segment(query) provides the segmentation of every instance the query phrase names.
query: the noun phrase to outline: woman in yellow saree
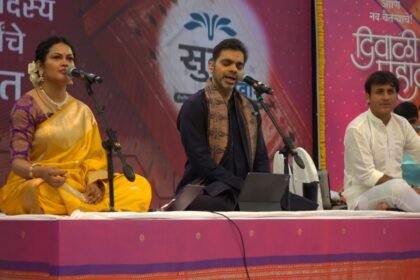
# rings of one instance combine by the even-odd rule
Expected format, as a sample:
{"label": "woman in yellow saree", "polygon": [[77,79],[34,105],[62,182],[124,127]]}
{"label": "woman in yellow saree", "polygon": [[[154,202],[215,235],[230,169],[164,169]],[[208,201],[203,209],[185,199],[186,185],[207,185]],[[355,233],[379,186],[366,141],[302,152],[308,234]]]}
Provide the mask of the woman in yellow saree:
{"label": "woman in yellow saree", "polygon": [[[74,210],[89,211],[105,211],[109,209],[109,192],[106,169],[107,165],[105,152],[103,148],[97,123],[93,114],[88,106],[68,94],[65,87],[72,82],[66,73],[67,68],[74,65],[75,53],[70,43],[64,37],[50,37],[38,45],[34,60],[27,69],[34,88],[17,101],[11,113],[11,149],[12,169],[5,184],[0,190],[0,210],[7,214],[41,213],[62,215],[71,214]],[[151,199],[151,188],[149,182],[137,174],[134,182],[130,182],[122,175],[115,175],[114,183],[115,211],[148,211]]]}

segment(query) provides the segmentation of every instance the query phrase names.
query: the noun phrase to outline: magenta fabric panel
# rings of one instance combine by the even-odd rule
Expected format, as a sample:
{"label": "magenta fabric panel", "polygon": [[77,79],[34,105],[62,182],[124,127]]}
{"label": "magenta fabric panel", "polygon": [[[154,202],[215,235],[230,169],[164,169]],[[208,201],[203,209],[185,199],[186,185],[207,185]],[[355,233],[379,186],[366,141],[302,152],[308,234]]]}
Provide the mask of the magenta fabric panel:
{"label": "magenta fabric panel", "polygon": [[[231,223],[226,220],[54,220],[50,221],[0,221],[0,231],[2,235],[0,242],[0,270],[17,270],[67,275],[74,273],[155,273],[217,268],[238,267],[243,265],[239,235]],[[246,250],[248,265],[253,266],[288,264],[302,264],[390,260],[411,260],[420,259],[420,245],[417,234],[413,229],[420,227],[420,219],[307,219],[268,219],[234,220],[241,230]]]}
{"label": "magenta fabric panel", "polygon": [[[97,254],[98,250],[110,250],[113,259],[118,252],[122,253],[116,259],[124,263],[135,263],[141,260],[145,263],[175,262],[182,262],[217,259],[240,258],[240,240],[234,227],[227,220],[199,220],[195,221],[179,220],[159,220],[155,221],[60,221],[60,262],[71,264],[82,264],[88,262],[107,263],[108,254]],[[396,219],[374,220],[314,220],[265,220],[235,221],[241,229],[248,257],[317,255],[332,254],[408,252],[406,251],[420,251],[420,243],[415,241],[419,239],[413,232],[413,228],[420,225],[420,220],[400,220]],[[75,246],[87,248],[81,252],[74,251]],[[101,235],[97,232],[107,232]]]}

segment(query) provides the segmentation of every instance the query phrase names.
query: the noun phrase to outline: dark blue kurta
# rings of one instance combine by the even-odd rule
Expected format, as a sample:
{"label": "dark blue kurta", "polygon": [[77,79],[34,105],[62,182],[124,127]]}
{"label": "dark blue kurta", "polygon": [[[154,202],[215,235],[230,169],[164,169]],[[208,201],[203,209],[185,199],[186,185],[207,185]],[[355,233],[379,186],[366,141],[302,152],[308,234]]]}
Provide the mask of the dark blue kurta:
{"label": "dark blue kurta", "polygon": [[[225,191],[231,191],[235,201],[239,193],[244,179],[248,172],[269,172],[269,163],[265,144],[261,128],[261,118],[258,114],[258,128],[256,153],[254,163],[252,167],[248,166],[248,157],[246,131],[245,125],[237,103],[237,91],[232,97],[229,104],[229,137],[228,146],[220,164],[218,164],[211,158],[208,140],[208,113],[207,102],[204,90],[200,90],[184,103],[178,115],[177,125],[181,135],[181,139],[188,159],[185,166],[185,173],[177,188],[177,193],[184,186],[190,183],[197,183],[194,181],[200,178],[205,180],[199,183],[206,185],[205,192],[211,196],[216,196]],[[257,111],[256,105],[253,104]]]}

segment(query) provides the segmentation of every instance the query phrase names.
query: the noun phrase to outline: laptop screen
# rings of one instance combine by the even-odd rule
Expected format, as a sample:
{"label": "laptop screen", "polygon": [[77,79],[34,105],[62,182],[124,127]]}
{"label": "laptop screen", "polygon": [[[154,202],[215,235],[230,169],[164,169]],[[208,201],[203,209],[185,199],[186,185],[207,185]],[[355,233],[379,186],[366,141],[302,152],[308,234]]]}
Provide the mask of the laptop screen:
{"label": "laptop screen", "polygon": [[245,179],[238,198],[238,202],[240,211],[282,211],[281,205],[281,201],[287,190],[289,182],[289,175],[283,174],[262,173],[250,172]]}
{"label": "laptop screen", "polygon": [[197,185],[189,184],[185,186],[184,187],[176,197],[175,199],[174,199],[166,205],[165,205],[160,209],[163,211],[184,211],[198,195],[202,193],[204,186],[200,185]]}

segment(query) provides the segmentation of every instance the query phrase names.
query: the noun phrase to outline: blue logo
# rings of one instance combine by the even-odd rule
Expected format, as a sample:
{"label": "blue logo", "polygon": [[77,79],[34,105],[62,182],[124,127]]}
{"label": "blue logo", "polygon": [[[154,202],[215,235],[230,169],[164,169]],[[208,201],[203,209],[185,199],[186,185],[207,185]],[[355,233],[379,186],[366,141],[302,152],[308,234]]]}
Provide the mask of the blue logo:
{"label": "blue logo", "polygon": [[229,36],[233,37],[237,34],[235,30],[228,26],[231,22],[230,18],[222,17],[219,18],[219,15],[213,15],[211,19],[207,13],[191,13],[190,15],[192,19],[183,26],[189,30],[193,30],[197,28],[207,28],[208,34],[208,39],[212,41],[214,38],[214,33],[216,30],[220,30],[224,32]]}

